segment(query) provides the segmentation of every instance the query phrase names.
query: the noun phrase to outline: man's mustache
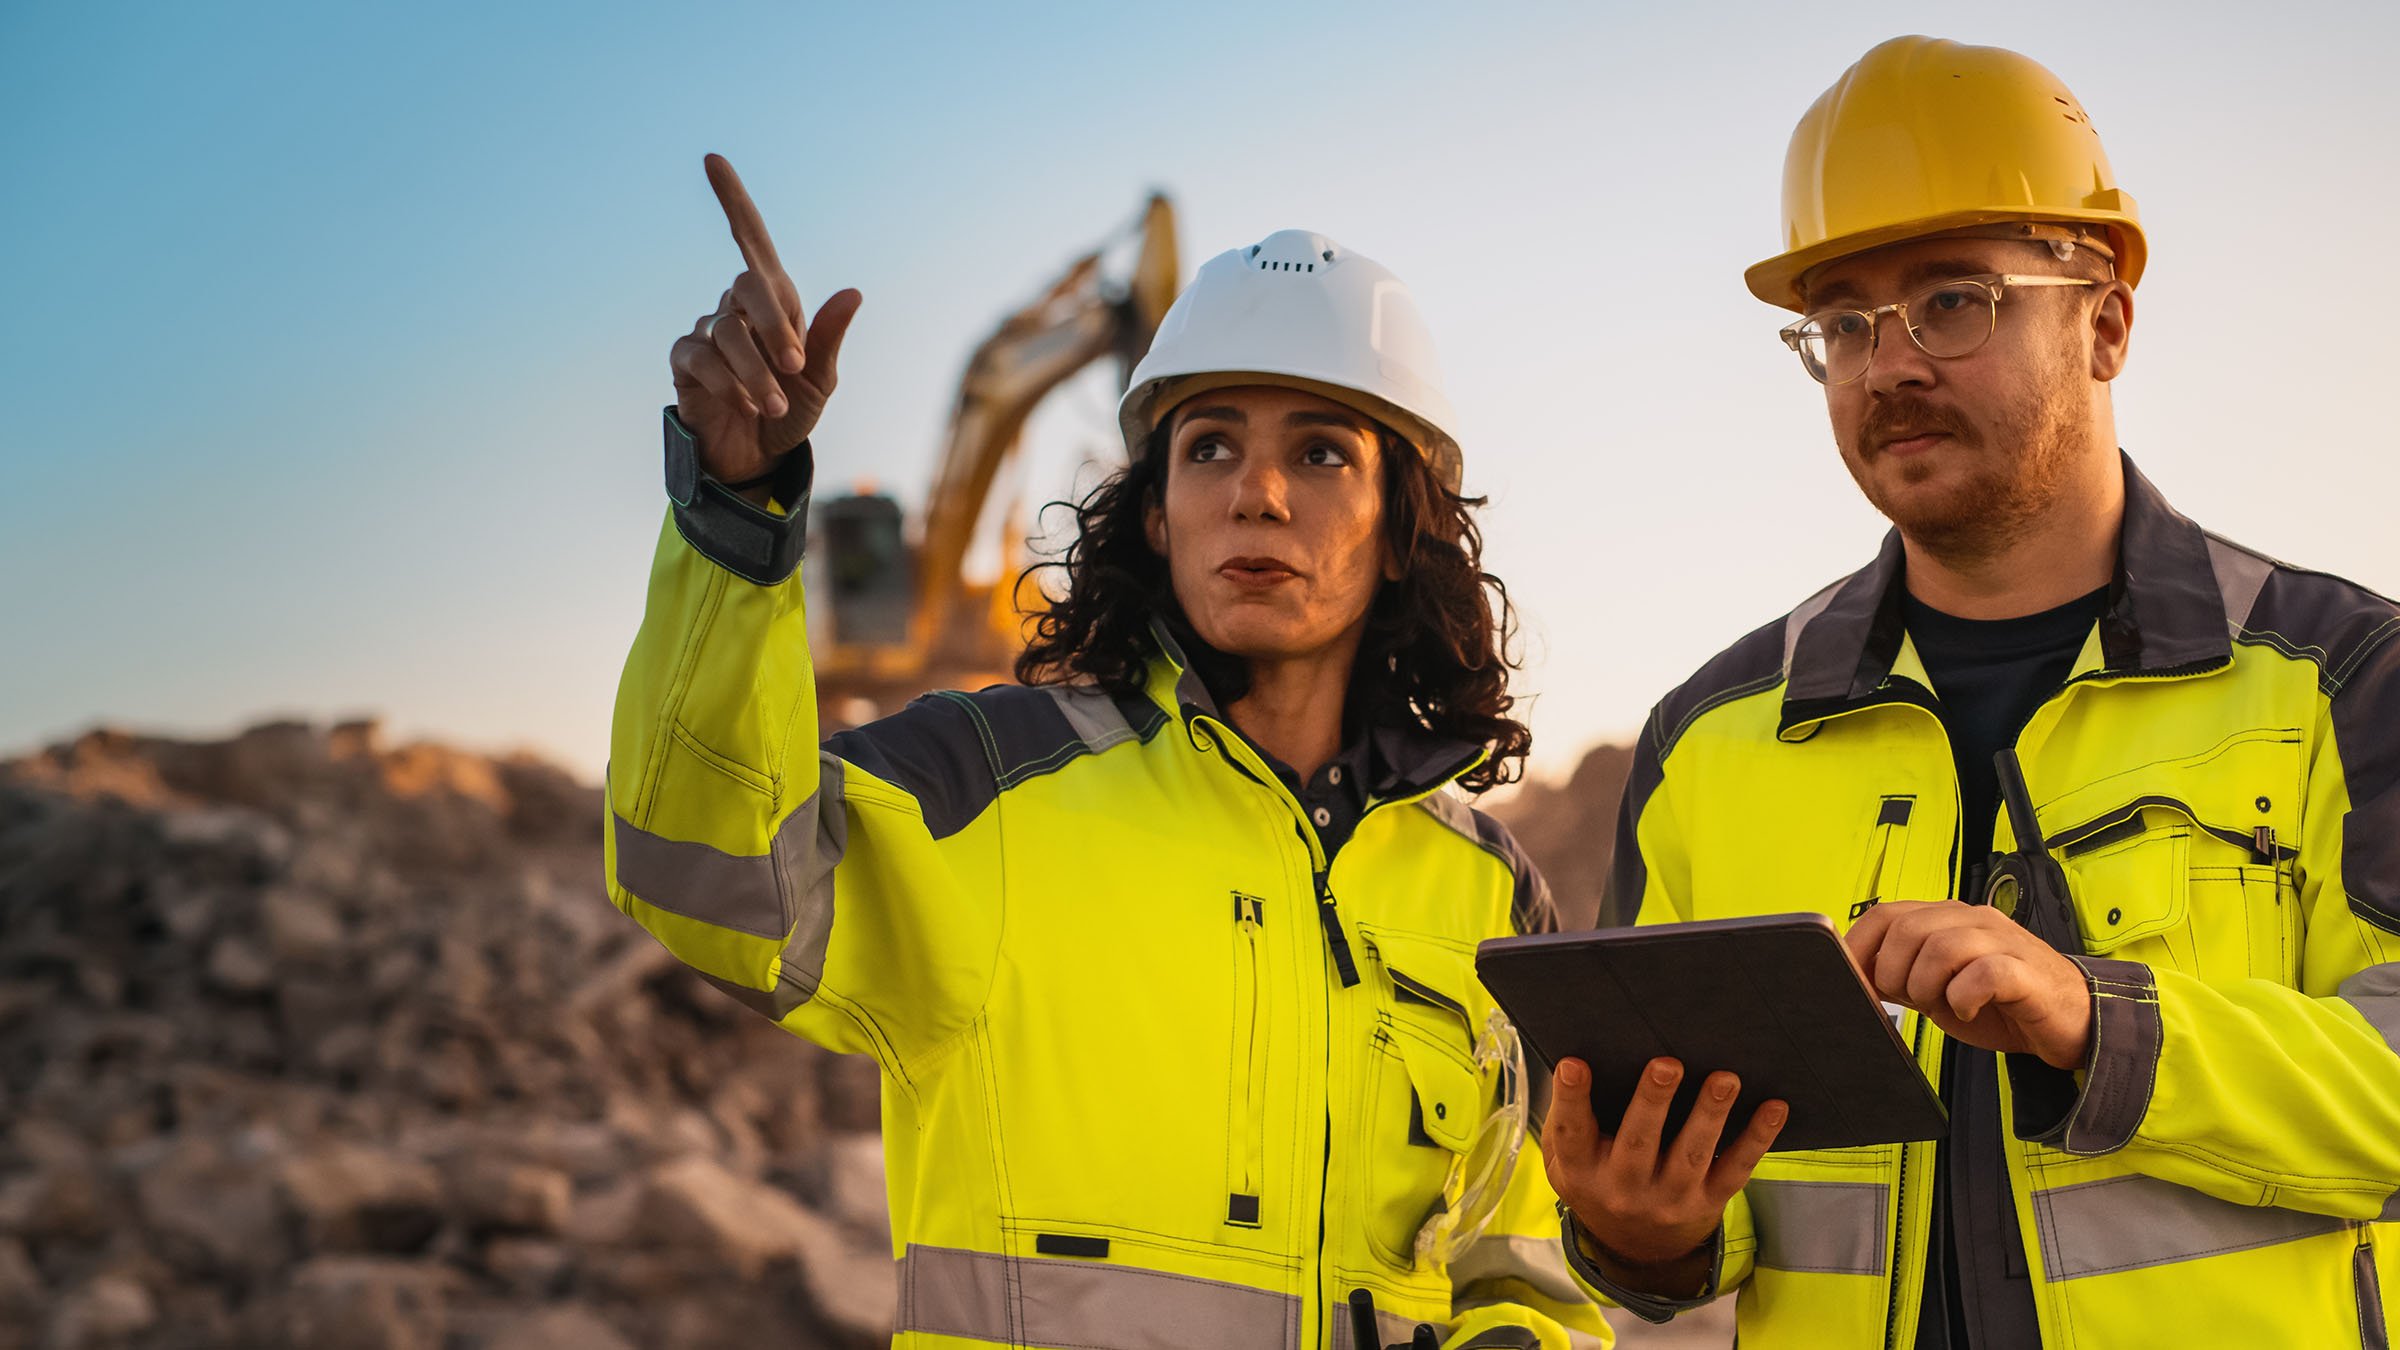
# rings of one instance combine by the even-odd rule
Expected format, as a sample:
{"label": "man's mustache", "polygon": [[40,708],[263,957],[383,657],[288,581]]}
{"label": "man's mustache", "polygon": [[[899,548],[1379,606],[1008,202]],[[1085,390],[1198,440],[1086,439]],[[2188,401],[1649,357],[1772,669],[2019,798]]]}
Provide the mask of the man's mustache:
{"label": "man's mustache", "polygon": [[1954,410],[1919,396],[1896,396],[1875,402],[1860,425],[1858,443],[1863,453],[1879,453],[1892,442],[1916,436],[1935,433],[1945,434],[1964,445],[1972,446],[1979,443],[1970,424]]}

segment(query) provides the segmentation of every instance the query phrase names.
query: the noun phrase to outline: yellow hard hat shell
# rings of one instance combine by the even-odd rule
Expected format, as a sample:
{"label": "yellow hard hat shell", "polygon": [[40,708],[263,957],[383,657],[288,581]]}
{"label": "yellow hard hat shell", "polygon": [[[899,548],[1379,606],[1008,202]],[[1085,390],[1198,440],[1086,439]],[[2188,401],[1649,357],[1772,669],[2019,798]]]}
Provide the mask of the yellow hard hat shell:
{"label": "yellow hard hat shell", "polygon": [[2075,96],[2049,70],[2016,52],[1909,35],[1887,41],[1867,52],[1811,106],[1794,131],[1787,154],[1783,187],[1784,251],[1746,270],[1748,288],[1763,301],[1794,310],[1801,308],[1798,280],[1808,269],[1826,261],[1901,240],[1991,223],[2042,221],[2086,223],[2108,231],[2120,279],[2136,283],[2147,253],[2133,198],[2117,187],[2097,133]]}

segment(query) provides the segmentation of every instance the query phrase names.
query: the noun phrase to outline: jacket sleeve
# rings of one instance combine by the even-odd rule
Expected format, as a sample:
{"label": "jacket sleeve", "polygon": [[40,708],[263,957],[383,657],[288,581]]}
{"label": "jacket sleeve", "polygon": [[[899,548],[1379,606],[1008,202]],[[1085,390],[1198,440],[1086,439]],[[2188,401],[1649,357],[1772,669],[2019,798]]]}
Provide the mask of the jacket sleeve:
{"label": "jacket sleeve", "polygon": [[2310,746],[2296,890],[2305,929],[2297,988],[2258,978],[2209,984],[2183,972],[2126,961],[2083,958],[2094,1000],[2094,1044],[2087,1069],[2067,1077],[2023,1056],[2008,1057],[2019,1102],[2039,1102],[2044,1084],[2073,1105],[2061,1119],[2037,1106],[2017,1117],[2019,1134],[2076,1154],[2115,1154],[2143,1172],[2238,1204],[2271,1205],[2355,1220],[2400,1219],[2400,902],[2400,643],[2388,641],[2345,664]]}
{"label": "jacket sleeve", "polygon": [[[1620,811],[1611,863],[1603,893],[1599,922],[1602,927],[1687,921],[1691,915],[1690,867],[1664,770],[1664,706],[1653,709],[1638,739]],[[1722,1224],[1710,1240],[1710,1280],[1699,1292],[1687,1298],[1674,1298],[1628,1290],[1605,1276],[1586,1235],[1571,1214],[1561,1212],[1564,1246],[1572,1272],[1608,1306],[1622,1308],[1649,1322],[1662,1323],[1736,1289],[1749,1276],[1755,1243],[1746,1192],[1730,1200]]]}
{"label": "jacket sleeve", "polygon": [[[1616,1341],[1598,1306],[1569,1270],[1557,1223],[1558,1200],[1548,1181],[1538,1142],[1546,1101],[1546,1084],[1527,1084],[1532,1093],[1530,1128],[1499,1209],[1483,1234],[1451,1263],[1454,1323],[1443,1348],[1453,1350],[1605,1350]],[[1507,829],[1479,811],[1473,813],[1476,828],[1489,847],[1506,857],[1512,874],[1511,931],[1519,935],[1557,931],[1559,913],[1545,877]]]}
{"label": "jacket sleeve", "polygon": [[966,711],[942,699],[922,700],[903,713],[821,747],[801,579],[755,585],[703,555],[669,517],[656,546],[644,616],[620,681],[612,724],[604,855],[610,899],[698,973],[788,1029],[838,1051],[872,1053],[906,1086],[909,1065],[940,1046],[977,1016],[991,981],[999,936],[996,793]]}

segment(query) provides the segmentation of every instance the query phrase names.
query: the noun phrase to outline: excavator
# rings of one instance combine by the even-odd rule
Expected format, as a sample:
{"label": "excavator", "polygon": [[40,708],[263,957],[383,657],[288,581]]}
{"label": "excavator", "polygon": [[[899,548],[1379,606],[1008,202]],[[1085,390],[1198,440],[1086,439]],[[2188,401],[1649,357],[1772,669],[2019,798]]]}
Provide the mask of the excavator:
{"label": "excavator", "polygon": [[977,687],[1006,680],[1040,595],[1022,573],[1029,554],[1017,511],[1010,510],[999,578],[989,584],[970,580],[963,570],[997,480],[1017,453],[1028,416],[1045,396],[1092,363],[1113,358],[1121,391],[1176,295],[1180,279],[1173,208],[1167,197],[1154,193],[1131,226],[1133,257],[1126,275],[1112,278],[1103,263],[1124,237],[1121,233],[1079,258],[1036,299],[1005,318],[974,350],[963,372],[920,525],[913,531],[899,502],[871,489],[820,501],[809,555],[811,608],[826,617],[811,635],[821,714],[828,730],[881,716],[929,687]]}

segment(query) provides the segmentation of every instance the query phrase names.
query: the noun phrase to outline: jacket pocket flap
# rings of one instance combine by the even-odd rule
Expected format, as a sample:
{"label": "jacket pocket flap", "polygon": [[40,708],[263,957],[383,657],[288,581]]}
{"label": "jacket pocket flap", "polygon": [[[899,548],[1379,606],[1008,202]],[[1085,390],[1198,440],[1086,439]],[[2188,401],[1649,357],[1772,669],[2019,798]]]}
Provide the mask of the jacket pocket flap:
{"label": "jacket pocket flap", "polygon": [[1434,1143],[1453,1152],[1465,1152],[1472,1144],[1474,1132],[1484,1113],[1483,1085],[1471,1058],[1405,1025],[1395,1025],[1387,1034],[1405,1067],[1416,1098],[1416,1119],[1411,1123]]}
{"label": "jacket pocket flap", "polygon": [[2143,822],[2153,827],[2093,840],[2095,847],[2069,850],[2063,864],[2069,878],[2085,948],[2093,954],[2105,954],[2127,942],[2165,932],[2183,923],[2186,916],[2192,827],[2188,822],[2161,812],[2145,812]]}

